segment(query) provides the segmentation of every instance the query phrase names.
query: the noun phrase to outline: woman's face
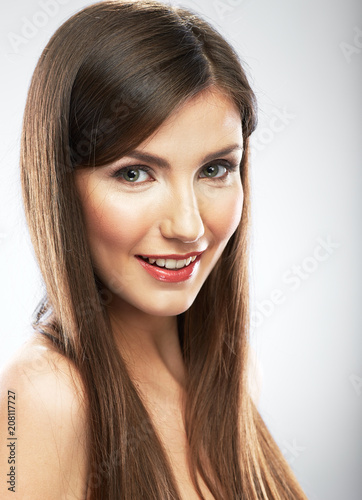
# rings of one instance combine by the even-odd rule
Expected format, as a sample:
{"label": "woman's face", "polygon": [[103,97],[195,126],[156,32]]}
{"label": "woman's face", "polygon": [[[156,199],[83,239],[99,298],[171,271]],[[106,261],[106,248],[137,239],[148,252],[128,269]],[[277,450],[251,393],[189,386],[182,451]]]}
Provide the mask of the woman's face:
{"label": "woman's face", "polygon": [[76,183],[82,204],[95,273],[113,294],[112,306],[134,308],[151,315],[168,316],[180,314],[189,308],[240,222],[242,210],[243,194],[239,170],[243,144],[240,114],[233,103],[217,90],[202,92],[172,114],[153,135],[138,146],[131,154],[105,166],[76,170]]}

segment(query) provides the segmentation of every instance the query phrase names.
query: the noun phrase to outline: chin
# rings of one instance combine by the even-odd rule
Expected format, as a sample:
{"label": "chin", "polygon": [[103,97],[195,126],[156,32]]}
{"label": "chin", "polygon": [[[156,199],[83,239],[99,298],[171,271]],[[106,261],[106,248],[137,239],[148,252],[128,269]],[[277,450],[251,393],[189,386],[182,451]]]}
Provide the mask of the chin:
{"label": "chin", "polygon": [[144,301],[142,304],[134,304],[135,307],[141,311],[152,316],[166,317],[169,316],[176,316],[183,313],[189,309],[197,296],[193,296],[192,298],[188,297],[183,300],[176,300],[171,298],[160,301],[161,300],[149,302],[147,305]]}

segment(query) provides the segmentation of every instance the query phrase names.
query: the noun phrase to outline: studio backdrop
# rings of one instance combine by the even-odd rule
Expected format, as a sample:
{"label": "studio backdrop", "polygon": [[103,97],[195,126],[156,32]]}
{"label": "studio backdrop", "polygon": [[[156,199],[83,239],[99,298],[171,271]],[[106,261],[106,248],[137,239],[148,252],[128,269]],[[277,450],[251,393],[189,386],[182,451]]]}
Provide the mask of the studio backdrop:
{"label": "studio backdrop", "polygon": [[[362,496],[362,370],[361,263],[362,167],[361,163],[362,125],[362,3],[357,0],[186,0],[166,3],[183,5],[201,14],[217,28],[236,49],[246,67],[251,85],[258,98],[259,124],[252,137],[252,172],[251,339],[255,360],[255,394],[261,414],[310,500],[360,500]],[[3,2],[0,8],[1,119],[0,124],[0,308],[1,328],[0,369],[31,333],[31,316],[44,291],[26,228],[21,199],[19,175],[19,153],[22,116],[31,76],[42,50],[53,33],[68,17],[93,2],[85,0],[19,0],[15,2]]]}

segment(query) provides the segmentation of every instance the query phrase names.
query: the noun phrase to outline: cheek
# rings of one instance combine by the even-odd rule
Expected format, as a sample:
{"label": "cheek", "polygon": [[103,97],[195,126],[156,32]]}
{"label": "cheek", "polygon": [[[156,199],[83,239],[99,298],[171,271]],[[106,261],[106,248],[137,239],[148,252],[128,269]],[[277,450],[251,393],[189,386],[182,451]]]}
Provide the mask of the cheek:
{"label": "cheek", "polygon": [[216,196],[206,204],[204,206],[205,220],[206,218],[208,227],[216,240],[221,243],[224,242],[226,243],[238,227],[241,219],[243,202],[243,191],[241,185],[239,185],[231,189],[222,190],[222,194],[220,196]]}
{"label": "cheek", "polygon": [[91,203],[89,203],[84,208],[88,238],[90,244],[92,255],[96,257],[104,258],[106,252],[117,251],[118,255],[120,250],[129,251],[147,229],[149,225],[146,210],[138,204],[132,203],[132,200],[126,199],[119,194],[115,195],[109,194],[106,196],[100,194],[97,196],[93,196]]}

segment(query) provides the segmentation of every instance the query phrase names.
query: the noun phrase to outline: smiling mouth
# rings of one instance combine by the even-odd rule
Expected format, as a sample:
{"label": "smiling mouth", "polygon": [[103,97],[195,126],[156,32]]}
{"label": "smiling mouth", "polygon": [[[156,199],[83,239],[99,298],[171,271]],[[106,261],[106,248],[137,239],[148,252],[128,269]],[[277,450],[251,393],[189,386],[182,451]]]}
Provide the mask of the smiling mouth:
{"label": "smiling mouth", "polygon": [[164,259],[162,258],[158,259],[150,258],[139,255],[140,258],[146,262],[156,267],[169,269],[170,270],[178,270],[188,266],[193,263],[197,259],[197,255],[184,259],[177,260],[175,259]]}

